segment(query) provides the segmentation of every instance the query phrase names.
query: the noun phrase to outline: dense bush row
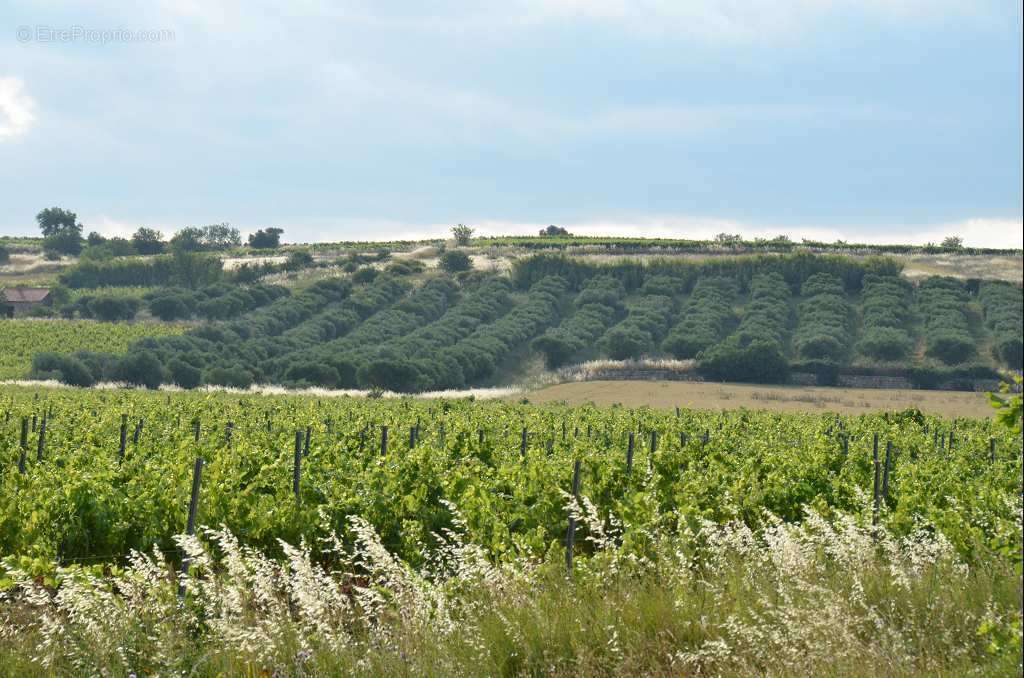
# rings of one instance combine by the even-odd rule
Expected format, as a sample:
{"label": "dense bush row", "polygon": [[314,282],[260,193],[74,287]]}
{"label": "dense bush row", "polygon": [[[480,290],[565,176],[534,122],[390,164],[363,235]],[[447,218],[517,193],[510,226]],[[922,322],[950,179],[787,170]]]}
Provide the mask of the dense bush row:
{"label": "dense bush row", "polygon": [[755,276],[750,283],[750,299],[744,310],[742,319],[737,329],[723,341],[710,347],[701,354],[698,365],[701,372],[710,378],[726,381],[753,382],[784,382],[789,374],[785,347],[791,311],[790,307],[791,291],[781,274],[772,272]]}
{"label": "dense bush row", "polygon": [[60,283],[74,289],[84,288],[136,286],[155,287],[180,286],[192,289],[217,282],[225,276],[220,259],[216,256],[182,252],[173,255],[94,261],[83,261],[59,275]]}
{"label": "dense bush row", "polygon": [[809,277],[801,286],[801,300],[798,306],[798,324],[793,337],[793,349],[797,356],[806,361],[822,361],[833,364],[838,364],[844,361],[847,355],[851,330],[851,308],[847,301],[842,283],[836,276],[826,273],[818,273]]}
{"label": "dense bush row", "polygon": [[546,365],[550,368],[559,367],[586,348],[594,345],[612,323],[621,309],[625,290],[621,282],[610,276],[602,275],[587,280],[573,303],[576,311],[558,326],[550,329],[532,342],[532,348],[544,355]]}
{"label": "dense bush row", "polygon": [[912,288],[909,282],[896,276],[883,276],[867,275],[864,280],[861,307],[861,336],[857,346],[857,352],[869,358],[882,361],[897,361],[905,359],[912,350],[913,342],[905,327],[911,315],[911,302]]}
{"label": "dense bush row", "polygon": [[1024,364],[1024,345],[1022,345],[1022,322],[1024,322],[1024,297],[1020,286],[1002,282],[985,282],[980,285],[979,296],[984,312],[985,323],[991,332],[993,341],[992,350],[994,358],[1014,369],[1021,369]]}
{"label": "dense bush row", "polygon": [[922,282],[917,291],[918,309],[924,325],[924,335],[926,347],[926,355],[949,365],[956,365],[965,362],[976,354],[975,341],[971,334],[966,308],[969,298],[969,294],[963,282],[949,277],[932,277]]}
{"label": "dense bush row", "polygon": [[860,290],[865,274],[898,275],[903,266],[893,258],[871,257],[857,260],[851,257],[800,253],[795,255],[777,256],[714,257],[702,260],[669,259],[635,260],[624,260],[613,263],[595,263],[586,260],[555,255],[540,255],[517,260],[512,271],[514,281],[522,290],[547,275],[556,275],[565,278],[575,290],[590,278],[600,275],[612,276],[617,279],[630,291],[638,289],[652,276],[668,276],[681,280],[682,292],[691,291],[699,280],[713,276],[730,278],[738,284],[741,292],[748,292],[751,281],[757,276],[770,273],[777,273],[794,289],[798,289],[807,278],[816,273],[829,273],[838,276],[847,292]]}
{"label": "dense bush row", "polygon": [[733,327],[735,320],[733,308],[738,291],[735,281],[729,278],[712,276],[698,280],[692,294],[683,307],[680,322],[672,328],[662,345],[663,350],[680,359],[696,358],[701,352],[722,340]]}
{"label": "dense bush row", "polygon": [[349,296],[351,285],[345,280],[333,279],[318,282],[294,296],[282,297],[236,321],[207,324],[181,336],[142,340],[133,345],[124,356],[87,352],[80,352],[65,356],[37,356],[33,363],[34,376],[57,378],[67,383],[84,386],[100,381],[123,381],[153,388],[167,381],[189,388],[205,383],[247,387],[259,375],[260,363],[283,344],[281,334]]}
{"label": "dense bush row", "polygon": [[447,350],[471,334],[478,328],[497,319],[511,307],[509,282],[501,278],[489,278],[464,295],[438,320],[383,344],[368,347],[358,356],[357,385],[363,388],[377,387],[399,392],[458,388],[465,385],[465,378],[460,364]]}
{"label": "dense bush row", "polygon": [[357,385],[358,371],[370,361],[380,346],[432,323],[444,315],[458,296],[458,288],[449,277],[431,279],[421,287],[392,306],[374,314],[348,333],[307,350],[291,352],[272,362],[268,370],[271,375],[280,375],[288,383],[305,382],[322,386],[351,388]]}
{"label": "dense bush row", "polygon": [[616,360],[637,359],[654,351],[667,332],[675,307],[674,297],[658,294],[648,294],[629,305],[627,317],[607,331],[599,342],[609,357]]}

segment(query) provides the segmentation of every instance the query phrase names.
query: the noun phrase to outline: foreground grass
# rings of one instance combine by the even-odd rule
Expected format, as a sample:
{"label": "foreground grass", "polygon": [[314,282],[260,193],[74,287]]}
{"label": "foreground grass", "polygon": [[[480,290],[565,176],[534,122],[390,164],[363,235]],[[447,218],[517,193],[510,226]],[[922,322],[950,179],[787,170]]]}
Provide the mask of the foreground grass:
{"label": "foreground grass", "polygon": [[672,537],[653,534],[645,547],[622,546],[585,506],[575,511],[592,537],[571,578],[566,576],[559,548],[544,563],[519,560],[496,565],[454,533],[442,534],[425,567],[416,570],[389,554],[368,524],[353,517],[351,544],[329,543],[317,563],[308,549],[287,547],[280,562],[243,547],[226,531],[208,531],[204,539],[181,539],[196,568],[181,603],[170,563],[136,554],[129,569],[110,576],[94,576],[80,570],[62,571],[56,590],[9,566],[8,574],[16,583],[0,602],[0,671],[10,675],[415,675],[419,676],[806,675],[1021,675],[1021,575],[1009,558],[988,552],[971,565],[960,560],[943,536],[925,528],[905,539],[875,530],[856,517],[839,516],[830,522],[812,514],[800,527],[777,523],[756,534],[741,524],[685,526]]}

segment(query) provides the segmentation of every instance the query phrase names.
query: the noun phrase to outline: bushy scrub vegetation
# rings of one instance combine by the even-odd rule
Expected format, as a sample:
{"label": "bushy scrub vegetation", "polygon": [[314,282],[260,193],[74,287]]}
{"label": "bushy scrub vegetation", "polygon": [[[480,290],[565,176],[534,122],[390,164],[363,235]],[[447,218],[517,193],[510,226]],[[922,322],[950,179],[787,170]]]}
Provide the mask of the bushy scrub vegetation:
{"label": "bushy scrub vegetation", "polygon": [[629,305],[627,317],[609,329],[601,339],[600,344],[609,357],[618,360],[637,359],[654,351],[667,331],[675,306],[673,297],[656,294],[647,294]]}
{"label": "bushy scrub vegetation", "polygon": [[872,359],[882,361],[899,361],[905,359],[912,350],[913,342],[905,327],[911,316],[912,287],[909,282],[896,276],[885,276],[865,275],[861,296],[861,336],[857,346],[858,353]]}
{"label": "bushy scrub vegetation", "polygon": [[797,307],[798,321],[792,340],[795,357],[800,360],[799,370],[815,372],[819,385],[830,385],[836,383],[839,367],[847,361],[852,331],[852,309],[846,298],[845,290],[839,278],[830,273],[817,273],[806,279],[801,287],[801,298]]}
{"label": "bushy scrub vegetation", "polygon": [[[987,420],[945,420],[912,411],[861,416],[544,407],[503,403],[279,397],[0,388],[0,411],[10,413],[0,443],[0,665],[19,675],[56,673],[241,675],[428,674],[716,674],[857,675],[1014,674],[1021,662],[1021,444],[1018,412],[1012,428]],[[183,536],[195,457],[204,458],[194,537]],[[34,416],[46,416],[46,430],[29,431],[25,456],[16,431]],[[566,557],[569,517],[574,521],[571,568]],[[882,447],[878,463],[871,463],[875,435]],[[128,434],[123,455],[118,444],[123,420]],[[570,478],[579,463],[578,494]]]}
{"label": "bushy scrub vegetation", "polygon": [[993,344],[992,348],[993,356],[1008,367],[1019,370],[1024,366],[1024,344],[1022,344],[1022,323],[1024,323],[1024,297],[1020,286],[1002,282],[982,282],[979,292],[979,297],[983,307],[985,323],[992,335]]}
{"label": "bushy scrub vegetation", "polygon": [[860,290],[865,274],[898,275],[903,267],[896,259],[880,257],[857,259],[850,257],[804,253],[784,256],[715,257],[701,260],[674,259],[624,260],[609,264],[556,255],[539,255],[517,260],[512,268],[513,279],[522,290],[546,275],[556,275],[567,280],[572,288],[577,289],[589,278],[599,275],[611,276],[622,282],[628,292],[638,289],[652,276],[665,276],[680,280],[684,290],[692,290],[700,279],[717,276],[733,279],[742,292],[746,292],[754,278],[762,274],[777,273],[793,289],[797,289],[810,276],[816,273],[830,273],[840,278],[846,291]]}
{"label": "bushy scrub vegetation", "polygon": [[156,287],[179,286],[189,288],[196,288],[214,283],[222,279],[224,275],[220,259],[215,256],[184,252],[173,255],[163,255],[151,257],[94,261],[83,261],[60,274],[58,281],[72,289],[111,286],[135,286]]}
{"label": "bushy scrub vegetation", "polygon": [[924,327],[924,335],[927,355],[948,365],[956,365],[965,362],[976,354],[975,341],[971,333],[966,308],[970,296],[963,282],[952,278],[935,277],[923,280],[917,291],[918,308]]}
{"label": "bushy scrub vegetation", "polygon": [[786,345],[788,338],[788,328],[792,314],[790,306],[791,290],[778,272],[755,276],[750,285],[750,296],[738,328],[723,341],[710,347],[700,355],[699,369],[710,378],[728,381],[749,382],[784,382],[788,373],[788,363],[786,357]]}
{"label": "bushy scrub vegetation", "polygon": [[549,330],[532,342],[533,349],[543,354],[546,363],[549,368],[559,367],[596,342],[613,322],[621,309],[625,290],[621,282],[610,276],[597,276],[586,281],[573,302],[574,312],[558,326]]}
{"label": "bushy scrub vegetation", "polygon": [[733,308],[738,292],[737,285],[733,279],[716,276],[698,279],[690,297],[683,306],[678,324],[673,327],[662,344],[662,348],[676,358],[683,359],[696,358],[701,352],[722,340],[734,326],[735,322]]}

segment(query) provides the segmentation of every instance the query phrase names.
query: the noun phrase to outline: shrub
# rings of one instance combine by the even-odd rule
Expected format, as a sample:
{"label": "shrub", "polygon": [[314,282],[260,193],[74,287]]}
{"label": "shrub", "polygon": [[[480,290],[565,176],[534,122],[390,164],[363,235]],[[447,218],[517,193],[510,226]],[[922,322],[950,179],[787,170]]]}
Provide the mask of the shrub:
{"label": "shrub", "polygon": [[878,360],[889,361],[898,361],[904,359],[910,352],[912,348],[912,342],[909,336],[904,330],[885,326],[877,326],[866,329],[857,345],[857,350],[862,354]]}
{"label": "shrub", "polygon": [[471,259],[466,253],[460,250],[449,250],[440,255],[439,262],[440,268],[450,273],[456,273],[471,270],[473,266]]}
{"label": "shrub", "polygon": [[118,378],[130,384],[144,386],[150,389],[157,389],[164,380],[163,368],[161,362],[152,351],[146,350],[130,351],[125,357],[120,360],[116,368]]}
{"label": "shrub", "polygon": [[133,297],[99,296],[89,300],[87,306],[90,316],[100,320],[109,322],[126,321],[134,318],[141,304],[139,300]]}
{"label": "shrub", "polygon": [[149,301],[148,306],[150,313],[161,320],[170,321],[191,318],[191,311],[187,302],[184,294],[171,294],[166,296],[156,297]]}
{"label": "shrub", "polygon": [[202,382],[202,375],[201,370],[181,358],[175,357],[170,360],[168,364],[168,368],[173,382],[182,388],[191,389],[198,387]]}

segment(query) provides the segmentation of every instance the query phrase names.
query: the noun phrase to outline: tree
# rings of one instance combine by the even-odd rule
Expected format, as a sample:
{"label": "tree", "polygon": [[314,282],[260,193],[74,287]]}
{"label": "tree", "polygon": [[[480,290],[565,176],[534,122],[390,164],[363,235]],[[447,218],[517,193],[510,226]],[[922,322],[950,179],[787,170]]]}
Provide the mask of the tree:
{"label": "tree", "polygon": [[545,228],[540,230],[539,235],[542,236],[571,236],[571,233],[566,230],[565,228],[554,225],[550,225]]}
{"label": "tree", "polygon": [[77,229],[78,236],[80,236],[82,228],[77,222],[77,217],[76,213],[70,211],[59,207],[52,207],[41,210],[36,216],[36,219],[44,238],[54,235],[66,229]]}
{"label": "tree", "polygon": [[45,237],[43,243],[43,248],[46,253],[52,255],[65,255],[76,256],[81,253],[83,247],[81,235],[81,227],[75,226],[61,229]]}
{"label": "tree", "polygon": [[0,266],[8,263],[10,259],[10,254],[6,247],[0,244]]}
{"label": "tree", "polygon": [[280,246],[280,237],[283,232],[283,229],[271,227],[272,228],[261,229],[248,236],[248,246],[255,249],[274,249]]}
{"label": "tree", "polygon": [[144,227],[140,227],[133,235],[131,240],[134,247],[137,252],[142,255],[148,255],[159,254],[163,252],[165,248],[165,244],[163,241],[163,234],[157,230]]}
{"label": "tree", "polygon": [[313,264],[313,257],[308,251],[293,251],[289,256],[287,260],[282,264],[282,269],[289,271],[297,271],[310,266]]}
{"label": "tree", "polygon": [[206,249],[213,250],[222,250],[240,246],[241,240],[238,229],[230,227],[226,221],[222,223],[210,225],[203,227],[203,244]]}
{"label": "tree", "polygon": [[946,249],[963,249],[963,238],[958,236],[947,236],[942,242],[941,246]]}
{"label": "tree", "polygon": [[187,227],[180,230],[171,238],[170,243],[171,248],[177,252],[195,252],[203,249],[203,232],[201,228],[193,227]]}
{"label": "tree", "polygon": [[443,253],[439,259],[439,267],[450,273],[454,273],[471,270],[473,266],[471,259],[465,252],[457,250],[450,250]]}
{"label": "tree", "polygon": [[469,245],[474,233],[474,229],[461,223],[451,228],[451,232],[458,246],[465,246]]}
{"label": "tree", "polygon": [[715,241],[720,244],[725,245],[732,245],[742,243],[742,236],[734,234],[720,233],[715,236]]}
{"label": "tree", "polygon": [[163,381],[164,376],[162,364],[153,352],[145,350],[130,353],[121,360],[117,368],[117,372],[121,379],[130,384],[144,386],[150,389],[157,389]]}

